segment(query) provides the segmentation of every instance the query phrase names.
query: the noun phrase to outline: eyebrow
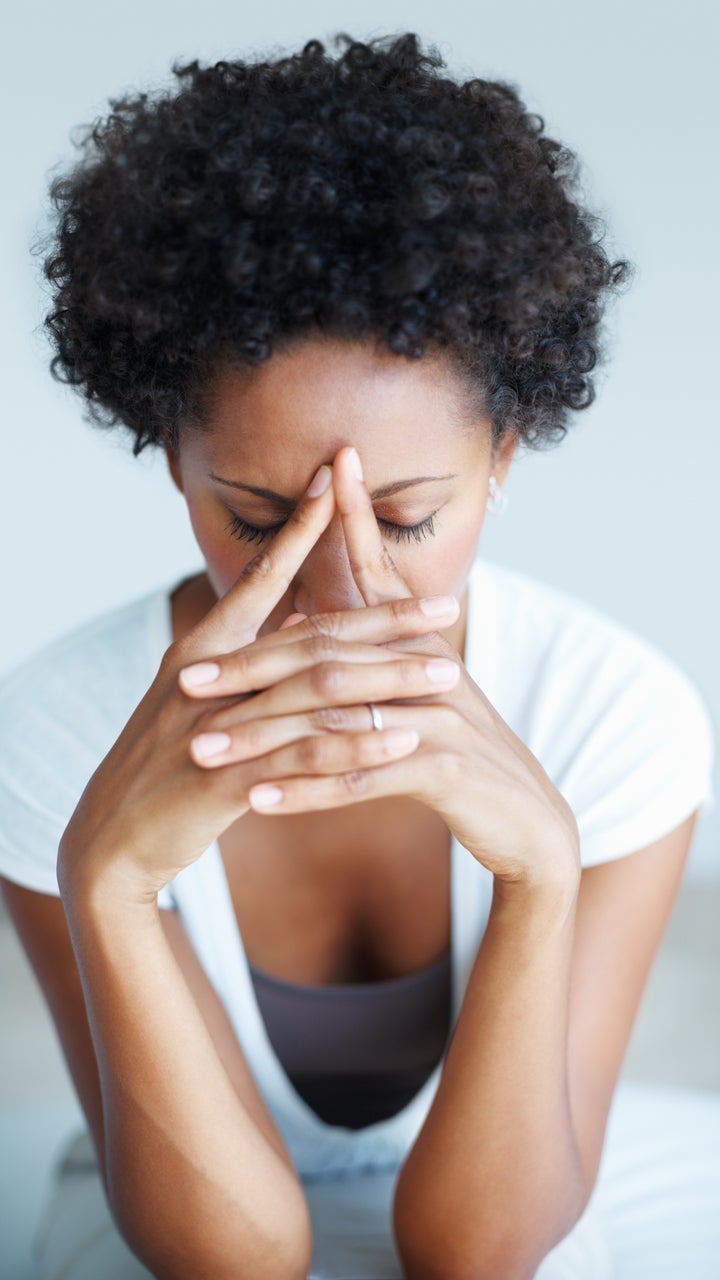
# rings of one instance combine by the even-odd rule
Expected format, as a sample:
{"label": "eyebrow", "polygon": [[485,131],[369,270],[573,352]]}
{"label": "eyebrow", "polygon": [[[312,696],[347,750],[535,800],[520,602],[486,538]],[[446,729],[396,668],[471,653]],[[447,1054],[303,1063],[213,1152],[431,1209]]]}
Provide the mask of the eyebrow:
{"label": "eyebrow", "polygon": [[[282,506],[290,508],[296,505],[296,500],[277,493],[273,490],[236,481],[224,479],[211,471],[207,475],[218,482],[231,487],[248,492]],[[446,475],[436,476],[423,476],[395,481],[380,487],[373,491],[370,496],[373,501],[393,495],[405,489],[422,484],[456,478],[456,473]]]}

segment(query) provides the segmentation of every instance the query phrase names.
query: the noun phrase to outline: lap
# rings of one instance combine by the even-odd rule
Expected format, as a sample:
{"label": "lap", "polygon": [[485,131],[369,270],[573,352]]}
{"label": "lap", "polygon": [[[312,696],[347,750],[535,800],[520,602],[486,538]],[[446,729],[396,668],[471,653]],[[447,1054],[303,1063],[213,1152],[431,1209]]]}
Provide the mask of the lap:
{"label": "lap", "polygon": [[[720,1263],[720,1093],[620,1083],[614,1096],[597,1184],[583,1217],[542,1263],[534,1280],[718,1280]],[[392,1234],[391,1209],[397,1170],[376,1170],[328,1179],[307,1179],[304,1183],[313,1228],[314,1254],[309,1280],[402,1280],[403,1275]],[[87,1135],[77,1137],[55,1181],[37,1241],[40,1280],[149,1280],[150,1274],[126,1247],[112,1223]]]}

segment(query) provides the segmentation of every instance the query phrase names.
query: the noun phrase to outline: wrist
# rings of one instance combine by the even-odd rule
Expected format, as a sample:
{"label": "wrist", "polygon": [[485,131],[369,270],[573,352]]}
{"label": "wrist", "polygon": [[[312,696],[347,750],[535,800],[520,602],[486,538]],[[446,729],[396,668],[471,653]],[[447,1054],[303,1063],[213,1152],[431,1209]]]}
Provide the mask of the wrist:
{"label": "wrist", "polygon": [[497,913],[505,908],[511,911],[516,910],[526,919],[539,918],[543,923],[554,922],[561,925],[574,916],[580,885],[580,869],[540,879],[523,878],[515,880],[504,880],[497,876],[494,877],[492,903]]}
{"label": "wrist", "polygon": [[104,914],[107,910],[157,908],[157,895],[161,886],[151,882],[147,875],[124,855],[86,848],[80,857],[61,843],[57,863],[57,875],[61,898],[67,911],[79,907],[85,912],[96,910]]}

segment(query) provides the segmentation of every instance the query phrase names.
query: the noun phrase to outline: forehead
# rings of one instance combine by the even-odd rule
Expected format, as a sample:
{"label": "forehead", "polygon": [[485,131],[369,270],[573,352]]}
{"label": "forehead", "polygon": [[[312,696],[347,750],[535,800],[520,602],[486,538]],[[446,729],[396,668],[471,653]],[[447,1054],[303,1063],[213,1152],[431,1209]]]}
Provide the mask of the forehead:
{"label": "forehead", "polygon": [[372,470],[392,470],[412,460],[458,461],[489,446],[489,425],[481,419],[470,422],[466,386],[444,361],[433,356],[414,361],[368,343],[323,339],[296,343],[249,372],[225,366],[213,378],[206,404],[206,429],[202,434],[202,446],[218,466],[220,458],[232,458],[239,465],[273,467],[274,471],[301,464],[308,471],[323,462],[329,462],[341,446],[353,443]]}

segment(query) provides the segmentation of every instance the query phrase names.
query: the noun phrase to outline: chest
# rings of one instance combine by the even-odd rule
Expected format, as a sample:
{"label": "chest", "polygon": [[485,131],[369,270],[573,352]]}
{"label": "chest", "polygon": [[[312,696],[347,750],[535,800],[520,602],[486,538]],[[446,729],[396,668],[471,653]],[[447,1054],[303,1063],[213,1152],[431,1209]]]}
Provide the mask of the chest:
{"label": "chest", "polygon": [[445,824],[425,807],[413,801],[374,801],[345,810],[269,818],[249,812],[218,839],[236,917],[249,963],[278,978],[315,985],[372,982],[413,973],[435,962],[450,946],[450,834]]}

